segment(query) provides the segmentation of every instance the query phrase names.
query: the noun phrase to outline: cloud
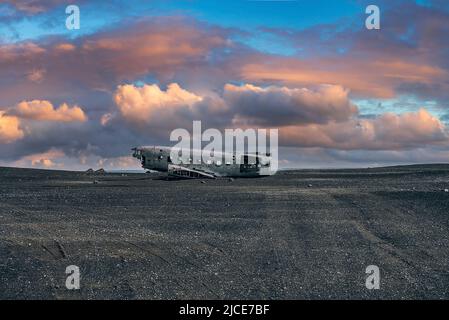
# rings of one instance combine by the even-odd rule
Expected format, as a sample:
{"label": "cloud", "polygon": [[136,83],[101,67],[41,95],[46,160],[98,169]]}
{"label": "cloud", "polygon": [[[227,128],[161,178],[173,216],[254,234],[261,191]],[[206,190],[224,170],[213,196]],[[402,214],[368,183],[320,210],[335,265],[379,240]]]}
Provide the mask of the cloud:
{"label": "cloud", "polygon": [[24,43],[6,44],[0,44],[0,64],[6,67],[8,63],[16,63],[20,61],[32,59],[45,53],[46,49],[33,42],[22,42]]}
{"label": "cloud", "polygon": [[[249,84],[239,86],[228,84],[224,86],[222,95],[213,94],[207,95],[201,95],[182,89],[178,83],[171,83],[164,92],[157,84],[140,86],[124,85],[118,87],[114,95],[115,102],[122,117],[135,124],[159,124],[163,121],[174,122],[183,117],[190,122],[195,119],[201,119],[209,124],[238,125],[274,126],[303,123],[325,123],[329,121],[344,121],[358,113],[357,107],[351,103],[348,97],[348,91],[339,86],[323,85],[313,89],[301,88],[292,88],[272,86],[264,88]],[[112,114],[108,113],[102,117],[102,123],[109,123]],[[216,121],[217,117],[221,117],[221,121]]]}
{"label": "cloud", "polygon": [[416,148],[423,146],[437,145],[448,146],[449,140],[449,135],[447,129],[440,121],[423,108],[418,111],[401,114],[385,113],[373,119],[355,119],[340,123],[334,122],[322,125],[287,126],[280,129],[281,144],[286,145],[300,147],[318,147],[343,150],[400,150]]}
{"label": "cloud", "polygon": [[[340,157],[365,159],[361,155],[388,157],[405,159],[414,150],[420,150],[413,159],[424,159],[425,150],[437,154],[436,148],[447,148],[447,129],[435,116],[414,106],[407,109],[415,112],[399,114],[385,113],[368,119],[360,115],[353,98],[365,98],[383,103],[382,99],[403,96],[412,99],[418,97],[417,106],[423,101],[434,101],[438,108],[444,108],[449,98],[449,67],[447,33],[449,29],[449,12],[404,1],[382,3],[382,28],[380,32],[367,32],[363,27],[363,13],[343,24],[320,25],[302,30],[259,29],[254,37],[261,32],[277,35],[269,39],[280,40],[274,47],[286,41],[298,51],[288,56],[271,54],[248,47],[234,36],[242,31],[219,27],[189,18],[173,17],[154,17],[131,22],[120,22],[99,32],[71,39],[60,36],[45,37],[30,42],[0,43],[0,94],[2,105],[17,106],[2,112],[0,119],[0,158],[10,161],[56,149],[66,154],[63,158],[40,157],[35,163],[43,166],[60,161],[71,163],[92,159],[113,159],[128,154],[130,147],[139,144],[165,144],[172,129],[181,127],[189,129],[193,120],[202,120],[205,127],[224,128],[236,126],[279,127],[282,145],[298,148],[319,149],[328,156],[329,162]],[[17,14],[30,20],[40,18],[30,16],[58,5],[58,1],[24,1]],[[51,103],[75,100],[79,106],[63,104],[58,108]],[[431,1],[444,9],[443,1]],[[109,160],[110,165],[120,165],[120,161]],[[388,110],[405,110],[395,105]],[[246,39],[253,37],[247,32]],[[438,160],[445,154],[441,151]]]}
{"label": "cloud", "polygon": [[[421,148],[439,147],[447,149],[449,139],[446,127],[435,117],[425,110],[400,114],[388,113],[369,119],[359,117],[357,107],[349,101],[346,90],[337,86],[321,86],[314,88],[259,87],[251,84],[237,86],[228,84],[219,92],[199,93],[193,92],[174,83],[163,89],[154,84],[140,86],[120,85],[114,94],[116,105],[97,119],[90,119],[84,122],[66,122],[39,120],[33,112],[28,118],[3,113],[0,119],[2,143],[0,149],[2,158],[15,160],[34,155],[40,155],[55,149],[65,153],[63,158],[38,156],[33,158],[36,166],[56,166],[63,162],[82,168],[103,165],[108,167],[121,166],[133,167],[133,163],[125,161],[131,147],[143,144],[169,144],[169,133],[176,128],[185,128],[189,130],[193,120],[202,120],[203,130],[211,127],[220,129],[246,126],[280,128],[280,146],[298,148],[299,153],[307,147],[346,152],[348,157],[358,150],[371,150],[399,152]],[[325,159],[338,159],[336,153]],[[29,158],[26,165],[33,165]],[[3,123],[8,123],[6,132]],[[266,104],[258,108],[259,103]],[[335,113],[336,109],[344,111]],[[51,108],[56,112],[60,109]],[[346,112],[346,117],[340,116]]]}
{"label": "cloud", "polygon": [[20,121],[17,117],[13,116],[6,115],[4,111],[0,111],[0,144],[6,144],[11,143],[19,139],[23,138],[24,134],[20,127]]}
{"label": "cloud", "polygon": [[330,24],[321,24],[301,30],[288,29],[262,28],[258,31],[273,35],[297,49],[297,54],[290,56],[281,56],[261,54],[245,61],[241,68],[241,76],[246,81],[262,83],[280,83],[297,86],[324,83],[341,85],[351,90],[351,94],[364,97],[391,98],[403,94],[412,94],[427,99],[439,98],[443,101],[447,100],[449,89],[449,65],[448,60],[449,44],[445,39],[449,30],[449,12],[430,6],[422,6],[412,1],[381,2],[382,14],[381,31],[367,31],[361,23],[365,17],[360,16]]}
{"label": "cloud", "polygon": [[87,117],[84,112],[80,107],[76,106],[70,107],[65,103],[61,104],[59,108],[54,108],[51,102],[47,101],[34,100],[32,101],[24,101],[19,103],[15,108],[11,109],[8,113],[12,115],[16,116],[20,118],[41,121],[68,122],[83,122],[87,121]]}
{"label": "cloud", "polygon": [[21,167],[26,167],[30,166],[32,167],[49,169],[50,168],[60,168],[63,164],[56,162],[56,160],[64,158],[65,156],[64,152],[58,149],[52,148],[46,152],[40,153],[36,153],[25,156],[15,162],[15,165]]}
{"label": "cloud", "polygon": [[63,4],[69,5],[71,3],[66,0],[5,0],[1,2],[8,3],[12,5],[19,11],[21,11],[27,14],[32,15],[38,14],[46,11],[58,5]]}
{"label": "cloud", "polygon": [[36,83],[40,83],[44,78],[45,73],[45,69],[34,69],[27,75],[27,79],[31,81]]}
{"label": "cloud", "polygon": [[70,52],[76,50],[76,46],[70,43],[59,43],[55,45],[54,45],[53,49],[60,52]]}
{"label": "cloud", "polygon": [[0,88],[0,95],[9,103],[33,97],[44,87],[50,100],[62,92],[70,95],[81,94],[87,95],[94,90],[112,90],[121,83],[130,83],[147,78],[155,79],[162,84],[177,82],[192,89],[213,90],[231,81],[237,83],[248,82],[263,86],[309,87],[324,84],[340,86],[349,89],[353,97],[391,98],[401,94],[415,94],[427,99],[444,98],[449,90],[449,69],[445,36],[449,28],[449,13],[402,3],[385,8],[383,29],[379,32],[370,32],[349,22],[342,25],[320,25],[302,30],[275,29],[263,28],[257,32],[272,33],[297,47],[297,55],[285,56],[269,54],[251,49],[232,39],[240,31],[222,28],[188,18],[174,17],[163,17],[142,19],[132,23],[121,23],[116,27],[90,35],[80,37],[70,42],[62,38],[49,38],[44,41],[4,45],[0,45],[0,68],[4,78],[8,78]]}
{"label": "cloud", "polygon": [[[338,85],[349,89],[353,96],[389,98],[402,94],[415,94],[427,99],[449,98],[449,72],[447,34],[449,30],[449,12],[430,6],[422,6],[409,2],[400,1],[393,4],[382,2],[382,31],[368,32],[359,21],[364,15],[348,19],[346,23],[323,24],[301,30],[260,28],[253,36],[263,33],[277,36],[281,43],[286,41],[297,49],[296,55],[287,56],[275,55],[254,50],[235,40],[235,35],[244,32],[215,26],[189,18],[177,17],[153,17],[132,22],[120,23],[112,28],[76,39],[69,43],[67,39],[56,37],[34,42],[0,46],[0,68],[5,79],[0,89],[0,95],[9,103],[28,98],[21,96],[36,89],[35,85],[39,84],[55,95],[60,93],[75,94],[76,90],[86,92],[94,89],[113,90],[118,84],[147,78],[156,79],[160,83],[178,82],[195,89],[203,86],[210,91],[231,81],[236,83],[247,82],[265,86],[274,84],[298,87],[325,84]],[[23,84],[23,80],[30,76],[30,70],[45,70],[45,77],[37,76],[37,83]],[[27,1],[28,5],[38,3],[34,1]],[[442,5],[436,0],[433,5]]]}
{"label": "cloud", "polygon": [[[132,85],[119,86],[115,94],[117,107],[124,119],[133,130],[147,133],[152,130],[165,133],[177,127],[189,128],[192,120],[202,120],[204,127],[213,127],[217,124],[215,117],[220,116],[221,121],[219,129],[243,126],[271,128],[280,128],[281,145],[300,147],[318,147],[345,150],[402,150],[428,145],[447,145],[449,140],[448,131],[442,122],[424,109],[414,112],[399,114],[385,113],[371,119],[359,118],[357,106],[350,102],[347,90],[339,86],[324,85],[314,89],[277,87],[273,86],[263,88],[248,84],[237,86],[229,84],[225,85],[222,96],[201,96],[183,89],[177,84],[170,84],[165,92],[156,85],[146,85],[140,88]],[[205,103],[222,106],[219,108],[206,108]],[[181,126],[183,119],[186,126]]]}
{"label": "cloud", "polygon": [[100,122],[102,126],[107,126],[110,121],[114,118],[114,114],[112,113],[105,113],[107,114],[103,114],[100,119]]}
{"label": "cloud", "polygon": [[95,60],[101,61],[101,69],[107,69],[109,73],[120,79],[142,75],[151,72],[155,72],[164,74],[173,72],[182,67],[193,66],[199,63],[207,63],[208,55],[213,48],[226,46],[227,42],[224,31],[217,28],[203,28],[196,22],[178,18],[167,18],[140,21],[133,25],[115,30],[101,33],[86,38],[79,46],[78,53]]}
{"label": "cloud", "polygon": [[368,53],[365,59],[352,58],[349,54],[344,57],[312,59],[304,59],[277,57],[268,57],[262,61],[247,64],[242,67],[241,74],[244,79],[249,81],[278,82],[293,85],[313,85],[325,83],[343,86],[350,89],[354,94],[364,97],[391,98],[396,96],[400,88],[408,84],[437,85],[449,79],[448,71],[440,67],[429,64],[405,61],[400,58],[376,60],[370,58]]}
{"label": "cloud", "polygon": [[[113,28],[77,38],[71,42],[59,37],[48,38],[43,41],[31,41],[12,44],[0,44],[0,70],[2,70],[0,92],[4,103],[10,104],[35,96],[44,89],[49,99],[60,98],[61,92],[74,98],[76,93],[87,95],[94,90],[112,91],[119,84],[150,76],[163,82],[183,76],[194,84],[193,78],[202,79],[203,83],[212,82],[224,78],[230,68],[222,68],[222,63],[218,61],[226,48],[231,48],[233,44],[229,39],[229,30],[208,25],[188,18],[164,17],[157,18],[153,17],[130,23],[121,23]],[[34,82],[29,80],[39,80]]]}
{"label": "cloud", "polygon": [[128,169],[136,168],[136,163],[135,159],[129,156],[122,156],[124,157],[106,158],[102,158],[97,161],[97,166],[100,167],[108,169],[113,169],[117,168]]}
{"label": "cloud", "polygon": [[142,87],[137,87],[133,85],[122,85],[117,88],[114,98],[116,104],[123,117],[128,120],[136,123],[143,122],[148,122],[159,113],[173,112],[173,109],[177,109],[184,108],[189,109],[196,103],[200,102],[203,98],[183,89],[177,83],[173,83],[168,86],[166,91],[162,91],[157,84],[149,85],[145,85]]}
{"label": "cloud", "polygon": [[348,95],[349,91],[340,86],[330,85],[326,85],[320,86],[312,90],[305,88],[292,88],[272,86],[264,88],[248,84],[238,86],[226,84],[224,90],[224,99],[234,113],[234,119],[236,123],[243,123],[247,125],[272,126],[305,123],[325,123],[329,121],[343,121],[357,114],[358,110],[356,106],[350,102]]}
{"label": "cloud", "polygon": [[280,160],[280,165],[285,168],[360,168],[410,164],[429,163],[446,163],[449,156],[449,149],[436,146],[425,146],[418,148],[403,150],[340,150],[314,147],[306,148],[281,147],[279,150]]}

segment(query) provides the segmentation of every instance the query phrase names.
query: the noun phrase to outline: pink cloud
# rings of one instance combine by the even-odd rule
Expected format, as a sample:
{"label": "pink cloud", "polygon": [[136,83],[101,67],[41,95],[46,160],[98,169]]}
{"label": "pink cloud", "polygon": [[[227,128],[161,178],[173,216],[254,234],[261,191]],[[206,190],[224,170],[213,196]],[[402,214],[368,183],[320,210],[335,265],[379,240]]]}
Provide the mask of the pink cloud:
{"label": "pink cloud", "polygon": [[24,101],[19,103],[16,107],[9,110],[9,114],[15,115],[20,118],[41,121],[68,122],[83,122],[87,121],[87,117],[84,112],[80,107],[76,106],[71,107],[64,103],[58,108],[54,108],[51,102],[47,101],[34,100],[32,101]]}
{"label": "pink cloud", "polygon": [[[0,95],[3,105],[17,106],[0,115],[0,132],[1,154],[16,158],[29,153],[40,153],[53,147],[61,148],[70,157],[77,157],[81,154],[100,154],[109,159],[122,154],[135,142],[156,137],[161,140],[175,127],[187,127],[192,120],[203,120],[206,125],[219,128],[235,126],[280,127],[281,143],[288,146],[351,150],[402,150],[422,147],[447,145],[447,128],[426,110],[401,114],[385,113],[373,119],[360,118],[358,108],[350,101],[352,96],[372,98],[392,98],[404,93],[414,95],[422,92],[426,100],[446,101],[449,79],[447,59],[447,14],[402,5],[395,8],[394,19],[385,19],[383,32],[366,34],[365,30],[345,29],[342,33],[334,26],[318,26],[312,31],[283,30],[289,43],[298,48],[297,56],[270,55],[247,47],[242,43],[230,41],[232,31],[187,19],[165,17],[142,21],[76,39],[48,38],[41,41],[0,45]],[[21,9],[32,14],[51,7],[56,1],[50,1],[40,9],[36,1],[24,1]],[[83,108],[63,104],[58,108],[48,101],[78,101]],[[129,84],[144,79],[155,79],[156,85],[134,86]],[[43,166],[56,161],[49,157],[40,157],[36,163]],[[236,86],[228,82],[249,84]],[[21,108],[16,104],[23,100]]]}
{"label": "pink cloud", "polygon": [[[55,7],[59,5],[68,5],[72,2],[65,0],[4,0],[1,2],[9,3],[14,6],[18,10],[24,12],[31,15],[42,13],[47,11],[50,9]],[[77,4],[84,2],[84,0],[77,0]]]}
{"label": "pink cloud", "polygon": [[383,98],[391,98],[397,95],[397,88],[405,83],[438,84],[449,79],[449,73],[444,69],[424,63],[404,61],[398,58],[372,59],[367,55],[366,59],[357,59],[349,55],[345,57],[333,58],[307,59],[276,57],[268,57],[243,65],[241,69],[241,75],[245,80],[263,82],[278,82],[290,85],[307,85],[324,83],[338,85],[348,88],[356,95]]}
{"label": "pink cloud", "polygon": [[33,59],[46,53],[46,49],[33,42],[23,42],[25,43],[9,44],[4,44],[0,45],[0,65],[6,65],[6,63],[16,63],[20,61],[20,60]]}
{"label": "pink cloud", "polygon": [[11,143],[24,137],[24,133],[20,127],[20,120],[14,116],[6,115],[4,111],[0,111],[0,144],[6,144]]}
{"label": "pink cloud", "polygon": [[346,122],[333,122],[322,125],[313,124],[300,126],[288,126],[280,129],[281,143],[285,145],[301,147],[319,147],[346,150],[398,150],[433,145],[447,146],[449,143],[449,135],[447,129],[438,119],[433,116],[425,109],[418,110],[420,111],[401,114],[385,113],[374,119],[353,119]]}
{"label": "pink cloud", "polygon": [[[208,68],[211,78],[218,79],[218,74],[227,73],[219,67],[215,71],[210,59],[212,51],[221,48],[226,48],[232,45],[228,38],[227,31],[220,28],[205,26],[195,21],[181,18],[167,17],[140,21],[114,29],[79,38],[72,43],[55,38],[42,43],[28,42],[13,44],[0,44],[0,61],[1,79],[8,79],[0,88],[0,96],[10,104],[33,97],[46,98],[57,98],[78,93],[87,94],[95,90],[110,91],[120,83],[133,81],[149,74],[160,79],[172,79],[182,74],[197,78],[203,77],[209,73],[203,71]],[[193,72],[200,72],[201,75],[194,76]]]}
{"label": "pink cloud", "polygon": [[177,83],[173,83],[168,86],[166,91],[161,90],[157,84],[145,85],[142,87],[138,87],[131,85],[122,85],[117,88],[114,97],[115,102],[122,116],[127,119],[134,122],[149,122],[153,116],[157,116],[155,113],[173,112],[171,109],[188,108],[198,102],[202,101],[202,97],[183,89]]}
{"label": "pink cloud", "polygon": [[[210,126],[220,114],[221,128],[254,126],[280,129],[281,146],[318,147],[345,150],[398,150],[430,145],[447,145],[449,141],[449,133],[443,123],[423,108],[418,111],[401,114],[385,113],[373,119],[358,118],[358,107],[351,103],[348,97],[348,91],[338,86],[322,86],[315,89],[278,87],[272,86],[264,88],[249,84],[238,86],[228,84],[224,86],[223,96],[210,97],[198,95],[181,88],[178,84],[171,84],[165,92],[156,85],[146,85],[140,88],[130,85],[118,87],[116,94],[117,108],[134,129],[142,128],[146,133],[150,127],[169,131],[175,128],[174,123],[181,123],[184,118],[186,125],[191,119],[202,120],[205,126]],[[205,101],[214,104],[221,103],[222,109],[202,109]]]}
{"label": "pink cloud", "polygon": [[27,79],[31,81],[36,83],[40,83],[44,78],[45,72],[46,72],[45,69],[34,69],[27,75]]}
{"label": "pink cloud", "polygon": [[54,168],[59,168],[63,165],[61,163],[57,163],[56,160],[66,157],[63,151],[53,148],[52,147],[49,151],[41,153],[37,153],[25,156],[15,162],[15,165],[21,167],[26,167],[30,166],[38,168],[43,168],[47,169]]}

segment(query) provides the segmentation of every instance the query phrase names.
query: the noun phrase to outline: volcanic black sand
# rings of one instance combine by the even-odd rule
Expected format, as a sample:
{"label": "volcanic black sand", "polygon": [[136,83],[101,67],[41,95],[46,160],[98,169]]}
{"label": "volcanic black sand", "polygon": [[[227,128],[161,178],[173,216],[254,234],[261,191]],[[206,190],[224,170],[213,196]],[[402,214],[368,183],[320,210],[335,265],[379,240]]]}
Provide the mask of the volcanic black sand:
{"label": "volcanic black sand", "polygon": [[[90,175],[72,172],[0,168],[0,299],[284,299],[424,299],[449,297],[449,193],[444,191],[449,185],[449,165],[434,165],[355,170],[314,170],[282,172],[273,177],[253,179],[236,179],[167,181],[161,174],[120,174]],[[78,265],[81,272],[81,290],[67,290],[65,268],[70,265]],[[368,290],[365,286],[367,265],[377,265],[380,269],[380,290]]]}

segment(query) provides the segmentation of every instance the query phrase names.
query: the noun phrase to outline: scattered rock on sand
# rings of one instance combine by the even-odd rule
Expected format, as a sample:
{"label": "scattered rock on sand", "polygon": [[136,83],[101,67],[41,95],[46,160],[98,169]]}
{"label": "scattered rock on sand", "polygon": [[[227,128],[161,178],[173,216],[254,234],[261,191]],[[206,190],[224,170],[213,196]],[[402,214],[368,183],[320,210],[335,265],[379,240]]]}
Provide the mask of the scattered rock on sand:
{"label": "scattered rock on sand", "polygon": [[96,169],[95,174],[101,174],[102,175],[106,173],[106,171],[102,168],[101,168],[97,170]]}

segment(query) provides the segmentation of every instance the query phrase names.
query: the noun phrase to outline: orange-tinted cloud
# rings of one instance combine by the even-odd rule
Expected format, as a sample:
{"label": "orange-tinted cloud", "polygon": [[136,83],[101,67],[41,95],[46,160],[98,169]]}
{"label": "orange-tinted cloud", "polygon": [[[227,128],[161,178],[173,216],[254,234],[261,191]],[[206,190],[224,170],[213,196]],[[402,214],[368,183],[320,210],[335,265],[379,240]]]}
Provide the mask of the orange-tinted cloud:
{"label": "orange-tinted cloud", "polygon": [[420,109],[420,111],[401,114],[386,113],[374,119],[355,119],[345,122],[333,122],[323,125],[319,125],[313,124],[301,126],[289,126],[280,128],[281,144],[300,147],[320,147],[344,150],[398,150],[429,145],[449,145],[449,135],[446,127],[436,118],[424,109]]}
{"label": "orange-tinted cloud", "polygon": [[36,153],[22,157],[21,159],[16,161],[14,165],[24,167],[30,166],[38,168],[43,168],[48,169],[61,167],[60,163],[55,162],[55,160],[65,157],[65,155],[63,151],[53,148],[52,148],[46,152],[40,153]]}
{"label": "orange-tinted cloud", "polygon": [[[54,101],[77,101],[89,115],[89,119],[66,112],[74,108],[68,106],[63,112],[52,106],[49,112],[36,112],[32,106],[20,115],[15,107],[3,114],[3,127],[0,140],[11,142],[1,146],[0,154],[3,158],[16,159],[28,154],[42,153],[54,147],[63,150],[68,157],[96,154],[108,159],[123,155],[135,143],[159,143],[168,138],[167,131],[177,127],[188,127],[192,120],[203,120],[204,126],[220,128],[239,126],[280,127],[283,145],[329,148],[334,151],[359,150],[400,150],[444,145],[447,141],[447,128],[426,110],[399,115],[389,113],[370,119],[361,118],[350,97],[377,98],[391,98],[404,94],[440,103],[443,109],[449,97],[449,74],[447,34],[449,25],[447,11],[409,4],[394,5],[390,14],[385,10],[382,14],[384,23],[380,32],[368,32],[361,26],[320,25],[304,30],[276,30],[285,35],[284,41],[299,51],[288,56],[270,54],[247,46],[244,37],[234,37],[236,31],[185,18],[161,17],[121,25],[79,38],[48,37],[29,42],[0,45],[0,104],[12,106],[21,101],[45,100]],[[57,1],[50,1],[40,8],[32,8],[38,1],[21,1],[23,12],[33,13],[52,7]],[[142,81],[158,83],[157,90],[130,85]],[[176,90],[164,87],[169,83],[179,84]],[[41,166],[55,160],[42,157]],[[253,83],[237,86],[227,83]]]}
{"label": "orange-tinted cloud", "polygon": [[45,73],[45,69],[34,69],[27,75],[27,79],[31,81],[36,83],[40,83],[44,78]]}
{"label": "orange-tinted cloud", "polygon": [[436,84],[449,79],[449,73],[444,69],[424,63],[410,62],[398,58],[382,60],[370,59],[368,55],[364,60],[348,57],[311,59],[304,60],[295,58],[268,57],[261,61],[244,65],[241,70],[241,74],[244,79],[249,81],[278,82],[290,85],[331,84],[344,86],[360,96],[384,98],[393,98],[397,93],[397,88],[404,83],[418,83],[426,85]]}
{"label": "orange-tinted cloud", "polygon": [[52,48],[55,50],[61,52],[67,52],[74,51],[76,48],[76,46],[70,43],[58,43]]}
{"label": "orange-tinted cloud", "polygon": [[248,81],[268,83],[276,82],[291,85],[304,85],[328,83],[342,85],[356,95],[371,98],[389,98],[404,94],[419,96],[429,100],[447,101],[449,89],[449,66],[448,61],[449,43],[446,39],[449,31],[449,11],[436,8],[429,3],[424,6],[412,1],[381,1],[382,21],[380,31],[368,31],[363,25],[363,15],[326,24],[318,24],[305,29],[273,28],[265,27],[261,30],[288,44],[297,53],[287,57],[262,54],[251,59],[247,59],[241,69],[242,77]]}
{"label": "orange-tinted cloud", "polygon": [[[292,88],[272,86],[264,88],[249,84],[239,86],[228,84],[224,85],[222,97],[215,94],[211,96],[197,94],[182,88],[176,83],[169,84],[165,91],[155,84],[142,86],[126,85],[119,86],[115,92],[114,99],[121,116],[127,120],[136,124],[149,123],[158,123],[166,115],[165,119],[170,119],[185,117],[188,121],[192,118],[203,119],[210,123],[213,118],[220,117],[223,124],[232,125],[266,125],[271,126],[304,123],[325,123],[329,121],[344,121],[357,114],[359,109],[349,100],[349,91],[339,86],[325,85],[312,89],[302,88]],[[111,113],[106,113],[101,120],[103,125],[111,121]]]}
{"label": "orange-tinted cloud", "polygon": [[95,62],[90,66],[98,71],[105,70],[117,79],[131,78],[151,72],[171,75],[178,69],[190,64],[205,63],[208,55],[213,48],[226,45],[226,38],[218,32],[211,32],[205,29],[201,29],[194,23],[186,23],[183,19],[168,18],[167,21],[154,20],[150,22],[140,22],[128,29],[103,33],[87,38],[73,54],[86,57],[87,63]]}
{"label": "orange-tinted cloud", "polygon": [[23,138],[24,134],[20,127],[20,121],[17,117],[13,116],[6,115],[4,111],[0,111],[0,144],[4,144],[11,143],[19,139]]}
{"label": "orange-tinted cloud", "polygon": [[[114,29],[79,38],[72,43],[56,38],[41,44],[37,41],[14,44],[0,44],[0,61],[1,79],[7,79],[0,88],[0,95],[7,104],[12,104],[18,101],[35,97],[45,91],[45,97],[61,98],[61,92],[74,98],[75,90],[82,91],[83,95],[95,90],[110,91],[119,84],[150,75],[162,79],[171,79],[182,73],[191,76],[190,71],[197,72],[207,67],[213,69],[211,57],[212,51],[218,48],[226,48],[232,45],[224,29],[213,27],[206,27],[195,21],[181,18],[166,17],[149,19],[121,26]],[[216,79],[213,73],[226,73],[219,67],[208,76]],[[202,76],[209,75],[201,72]]]}
{"label": "orange-tinted cloud", "polygon": [[71,107],[64,103],[58,108],[54,108],[51,102],[47,101],[34,100],[32,101],[25,101],[21,102],[14,108],[9,111],[9,114],[11,114],[21,118],[40,121],[69,122],[83,122],[87,121],[87,117],[84,112],[80,107],[76,106]]}
{"label": "orange-tinted cloud", "polygon": [[[319,147],[343,150],[399,150],[431,145],[449,145],[449,133],[443,123],[424,109],[414,112],[401,114],[385,113],[373,119],[359,118],[357,106],[351,103],[348,97],[348,91],[338,86],[322,86],[315,89],[278,87],[272,86],[264,88],[248,84],[240,86],[226,84],[222,96],[212,98],[198,95],[181,88],[178,84],[171,84],[165,92],[156,85],[147,85],[140,87],[129,85],[119,87],[115,95],[117,106],[122,115],[134,129],[143,129],[146,133],[150,127],[158,131],[163,129],[169,131],[175,128],[184,119],[187,124],[193,119],[203,121],[204,126],[209,127],[218,114],[222,122],[220,128],[243,127],[280,128],[280,145],[300,147]],[[221,103],[222,109],[203,109],[205,101],[218,105],[217,100]]]}
{"label": "orange-tinted cloud", "polygon": [[33,42],[22,42],[24,43],[10,44],[0,44],[0,64],[6,66],[7,63],[16,63],[21,60],[24,62],[31,59],[35,59],[36,57],[46,53],[46,49]]}
{"label": "orange-tinted cloud", "polygon": [[[4,0],[1,2],[9,3],[14,6],[18,10],[24,12],[30,15],[38,14],[46,11],[57,6],[62,4],[67,5],[71,4],[71,2],[66,0]],[[78,0],[77,3],[84,2],[83,0]]]}
{"label": "orange-tinted cloud", "polygon": [[175,108],[188,108],[198,102],[202,101],[202,97],[183,89],[177,83],[173,83],[168,86],[166,91],[162,91],[158,85],[145,85],[142,87],[138,87],[131,85],[122,85],[117,88],[114,98],[116,104],[123,117],[131,121],[137,122],[149,122],[154,112],[170,112]]}

